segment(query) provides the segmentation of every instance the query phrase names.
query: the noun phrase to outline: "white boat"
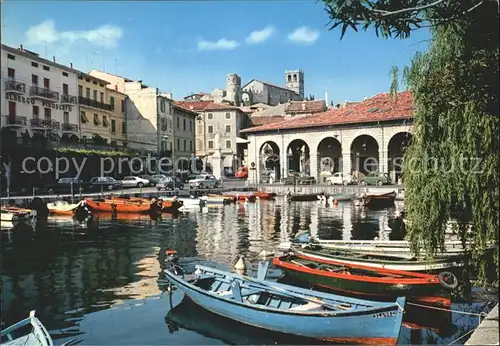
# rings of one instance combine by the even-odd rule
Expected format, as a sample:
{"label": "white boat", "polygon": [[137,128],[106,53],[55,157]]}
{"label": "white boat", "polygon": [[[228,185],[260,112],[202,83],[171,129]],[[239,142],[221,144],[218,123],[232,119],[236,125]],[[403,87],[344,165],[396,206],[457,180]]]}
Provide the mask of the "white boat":
{"label": "white boat", "polygon": [[228,203],[228,199],[224,197],[208,196],[203,196],[199,198],[204,201],[208,205],[224,205]]}
{"label": "white boat", "polygon": [[14,207],[8,206],[4,206],[0,208],[0,220],[3,221],[12,222],[19,221],[17,222],[28,221],[33,221],[36,217],[36,210]]}
{"label": "white boat", "polygon": [[70,202],[59,200],[61,201],[55,201],[51,203],[47,203],[47,207],[49,210],[50,214],[59,215],[73,215],[75,210],[82,204],[82,202],[76,203],[68,203]]}
{"label": "white boat", "polygon": [[172,197],[162,196],[163,197],[159,197],[159,199],[167,201],[171,201],[175,200],[179,201],[183,203],[183,206],[178,210],[180,211],[192,209],[196,209],[202,207],[205,203],[205,201],[201,198],[176,197]]}
{"label": "white boat", "polygon": [[[2,345],[5,346],[53,346],[52,338],[44,326],[39,319],[35,317],[35,312],[34,310],[30,312],[29,317],[1,331]],[[31,330],[24,334],[18,335],[21,331],[26,329],[24,327],[29,325],[31,326]]]}

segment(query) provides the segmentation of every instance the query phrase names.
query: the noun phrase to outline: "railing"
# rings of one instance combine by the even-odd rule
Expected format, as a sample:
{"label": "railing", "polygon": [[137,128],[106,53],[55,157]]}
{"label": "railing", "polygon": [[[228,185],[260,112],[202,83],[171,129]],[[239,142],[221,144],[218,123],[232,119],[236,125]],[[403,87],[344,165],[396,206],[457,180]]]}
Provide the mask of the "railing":
{"label": "railing", "polygon": [[77,124],[63,123],[62,126],[62,130],[65,131],[74,132],[78,132],[78,126]]}
{"label": "railing", "polygon": [[25,83],[20,82],[13,80],[8,80],[10,81],[6,81],[5,84],[6,92],[12,91],[16,92],[25,93],[26,89],[26,87]]}
{"label": "railing", "polygon": [[36,86],[32,86],[30,89],[30,95],[33,97],[39,97],[47,99],[54,101],[58,101],[59,99],[59,94],[58,92]]}
{"label": "railing", "polygon": [[61,103],[66,104],[72,104],[76,105],[78,100],[79,99],[75,96],[70,95],[66,94],[62,94],[61,97]]}
{"label": "railing", "polygon": [[80,105],[90,106],[91,107],[98,108],[103,110],[112,111],[114,110],[114,105],[110,104],[108,104],[88,98],[80,96],[78,99]]}
{"label": "railing", "polygon": [[31,126],[32,127],[46,128],[50,128],[54,129],[59,130],[60,126],[60,122],[55,121],[50,119],[44,119],[34,118],[30,120]]}
{"label": "railing", "polygon": [[26,124],[26,117],[22,116],[8,115],[4,115],[5,125],[14,125],[25,126]]}

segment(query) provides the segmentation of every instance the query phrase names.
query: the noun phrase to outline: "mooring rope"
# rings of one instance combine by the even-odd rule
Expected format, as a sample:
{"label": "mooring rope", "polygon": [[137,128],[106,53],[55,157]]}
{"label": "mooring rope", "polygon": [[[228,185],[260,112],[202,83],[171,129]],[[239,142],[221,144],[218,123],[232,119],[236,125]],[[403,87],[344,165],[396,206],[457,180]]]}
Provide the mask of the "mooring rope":
{"label": "mooring rope", "polygon": [[468,312],[443,308],[436,307],[425,305],[409,302],[406,303],[409,305],[411,305],[426,308],[444,311],[462,314],[468,315],[477,316],[481,318],[482,316],[486,316],[487,314],[483,312],[477,313]]}
{"label": "mooring rope", "polygon": [[446,345],[452,345],[457,343],[455,342],[457,342],[466,336],[467,336],[475,331],[475,329],[473,329],[463,335],[457,339]]}

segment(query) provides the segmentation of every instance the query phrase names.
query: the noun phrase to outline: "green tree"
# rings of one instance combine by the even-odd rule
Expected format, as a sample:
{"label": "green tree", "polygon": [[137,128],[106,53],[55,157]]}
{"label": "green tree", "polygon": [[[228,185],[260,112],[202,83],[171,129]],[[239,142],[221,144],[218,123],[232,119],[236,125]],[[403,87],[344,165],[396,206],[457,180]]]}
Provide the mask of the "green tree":
{"label": "green tree", "polygon": [[[433,37],[426,53],[418,53],[404,72],[404,80],[413,93],[414,105],[414,132],[413,139],[405,155],[406,208],[410,221],[409,238],[416,253],[422,248],[431,255],[443,246],[447,221],[451,218],[457,219],[459,235],[465,241],[467,225],[472,225],[474,239],[472,263],[478,265],[480,279],[485,279],[486,264],[484,260],[485,246],[492,242],[498,249],[499,209],[499,110],[498,106],[499,78],[499,1],[485,0],[446,1],[442,0],[391,0],[369,1],[324,0],[331,22],[331,29],[341,27],[341,39],[349,27],[354,30],[374,28],[377,36],[407,38],[413,30],[428,26]],[[397,68],[391,72],[396,78],[391,90],[397,89]],[[494,254],[498,276],[498,253]],[[432,168],[428,163],[438,164]]]}

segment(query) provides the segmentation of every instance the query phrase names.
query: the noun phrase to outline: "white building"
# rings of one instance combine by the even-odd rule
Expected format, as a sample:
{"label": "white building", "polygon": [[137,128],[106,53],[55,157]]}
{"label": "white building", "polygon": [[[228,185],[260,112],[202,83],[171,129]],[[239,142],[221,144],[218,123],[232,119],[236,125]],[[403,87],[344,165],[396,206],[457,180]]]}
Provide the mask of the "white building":
{"label": "white building", "polygon": [[78,140],[79,136],[78,96],[78,82],[77,78],[78,70],[56,63],[54,57],[53,61],[41,58],[38,54],[22,48],[14,48],[1,44],[1,93],[4,100],[1,104],[1,116],[2,137],[6,131],[11,136],[15,136],[21,140],[28,140],[35,136],[54,141],[60,138]]}
{"label": "white building", "polygon": [[97,70],[91,70],[89,75],[105,80],[109,82],[108,88],[112,89],[125,94],[128,96],[126,121],[127,125],[127,140],[129,148],[143,150],[154,153],[161,152],[162,156],[166,156],[171,157],[175,141],[173,129],[173,106],[172,95],[168,93],[161,93],[159,89],[147,86],[140,81],[134,81],[130,79]]}

